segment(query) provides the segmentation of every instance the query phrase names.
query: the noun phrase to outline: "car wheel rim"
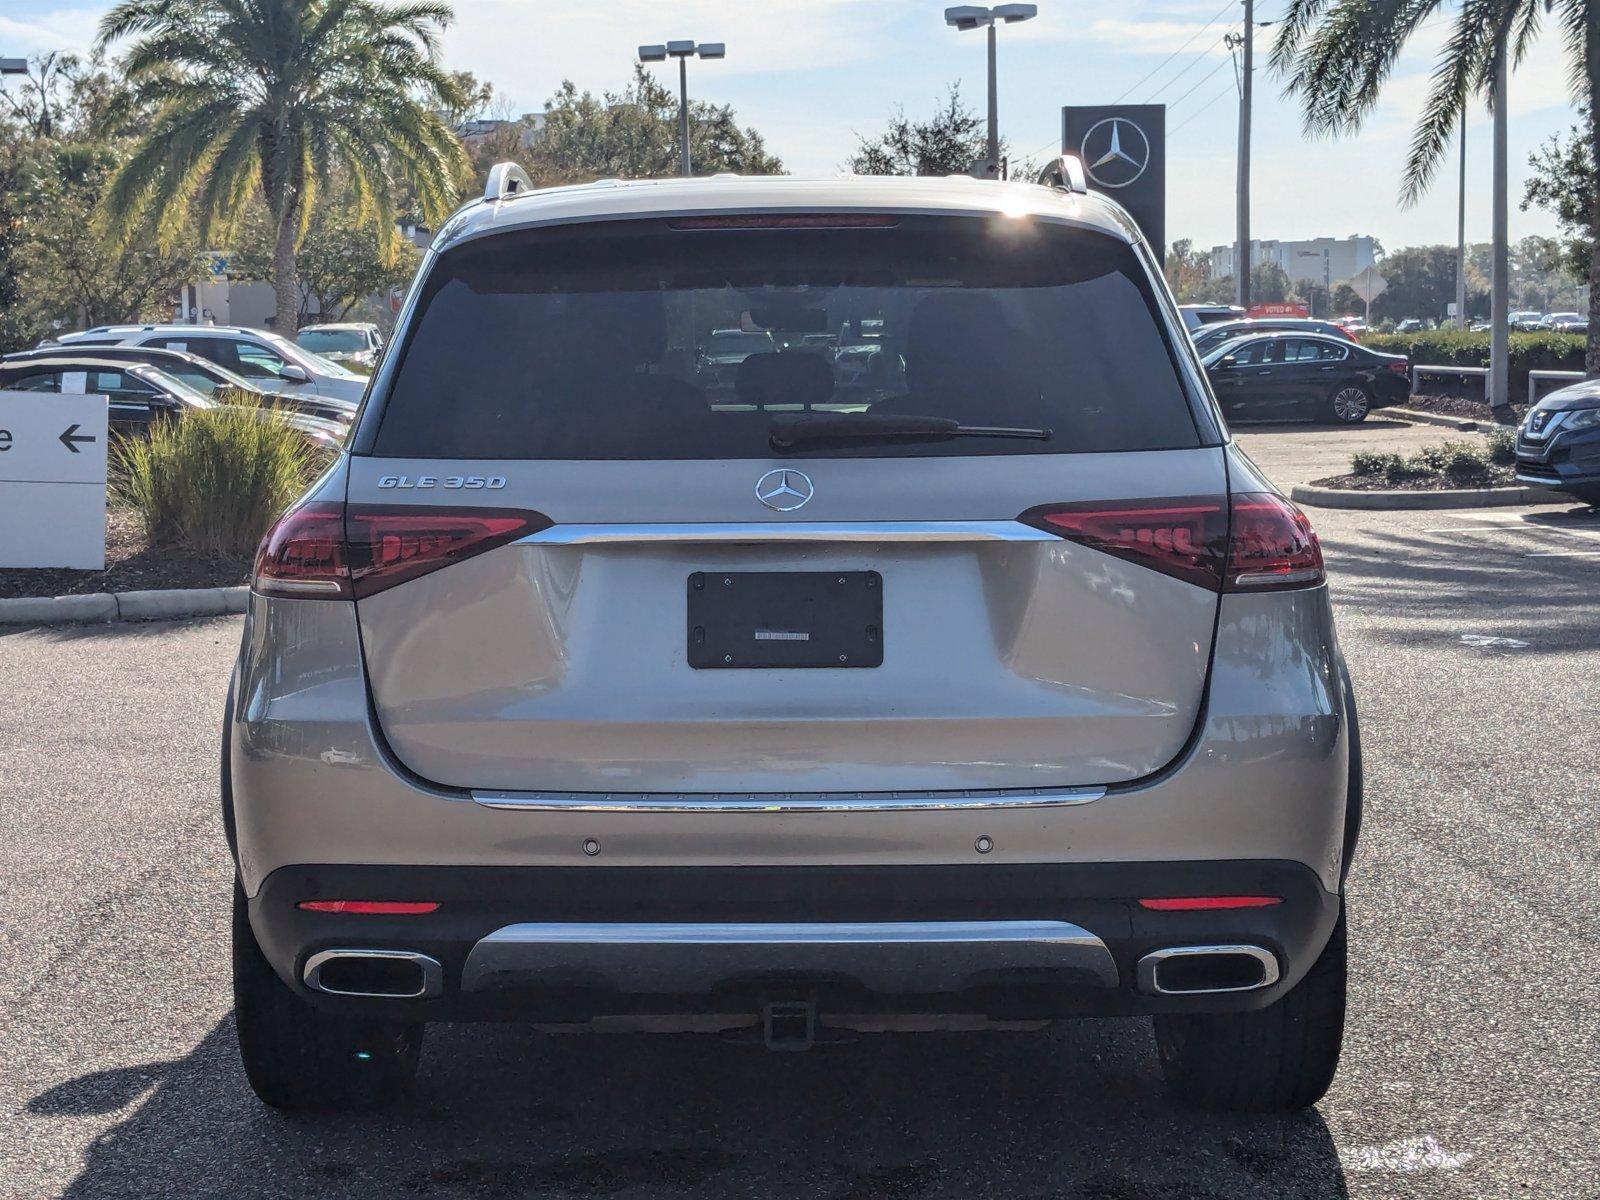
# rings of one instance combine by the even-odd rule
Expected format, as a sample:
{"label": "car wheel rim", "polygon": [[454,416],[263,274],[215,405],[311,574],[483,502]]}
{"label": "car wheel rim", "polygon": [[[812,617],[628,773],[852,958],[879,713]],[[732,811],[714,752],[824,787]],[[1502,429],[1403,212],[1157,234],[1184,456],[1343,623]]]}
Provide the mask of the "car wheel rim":
{"label": "car wheel rim", "polygon": [[1357,420],[1366,414],[1368,405],[1365,393],[1359,388],[1345,388],[1338,391],[1333,398],[1333,406],[1335,414],[1340,420],[1349,421]]}

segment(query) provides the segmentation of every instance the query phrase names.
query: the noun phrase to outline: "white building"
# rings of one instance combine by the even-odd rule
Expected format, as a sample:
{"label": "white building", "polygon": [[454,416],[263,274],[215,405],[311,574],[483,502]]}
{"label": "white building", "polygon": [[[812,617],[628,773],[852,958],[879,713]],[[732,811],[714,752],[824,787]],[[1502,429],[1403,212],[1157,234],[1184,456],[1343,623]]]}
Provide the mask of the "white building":
{"label": "white building", "polygon": [[[1252,268],[1267,263],[1275,263],[1282,267],[1291,282],[1309,281],[1321,284],[1325,279],[1333,286],[1345,282],[1376,261],[1376,240],[1359,234],[1342,238],[1327,237],[1296,241],[1254,240],[1250,243]],[[1235,245],[1215,246],[1210,254],[1213,278],[1235,275]]]}

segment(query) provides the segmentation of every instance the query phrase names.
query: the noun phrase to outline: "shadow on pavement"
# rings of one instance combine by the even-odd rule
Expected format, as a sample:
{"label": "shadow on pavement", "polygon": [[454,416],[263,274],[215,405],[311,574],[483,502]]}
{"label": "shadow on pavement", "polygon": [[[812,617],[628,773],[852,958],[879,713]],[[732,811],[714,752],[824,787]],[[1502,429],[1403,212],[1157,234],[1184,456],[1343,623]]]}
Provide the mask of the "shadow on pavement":
{"label": "shadow on pavement", "polygon": [[517,1026],[431,1026],[417,1094],[405,1107],[354,1116],[285,1117],[261,1106],[248,1091],[236,1062],[232,1019],[226,1019],[184,1059],[82,1076],[33,1098],[30,1115],[66,1119],[113,1111],[149,1090],[142,1105],[92,1143],[66,1197],[177,1196],[747,1196],[893,1200],[988,1196],[1130,1200],[1167,1196],[1219,1200],[1345,1197],[1347,1193],[1335,1147],[1320,1116],[1222,1117],[1177,1109],[1163,1096],[1148,1029],[1143,1022],[1083,1021],[1042,1033],[875,1035],[797,1055],[780,1055],[702,1036],[548,1036]]}

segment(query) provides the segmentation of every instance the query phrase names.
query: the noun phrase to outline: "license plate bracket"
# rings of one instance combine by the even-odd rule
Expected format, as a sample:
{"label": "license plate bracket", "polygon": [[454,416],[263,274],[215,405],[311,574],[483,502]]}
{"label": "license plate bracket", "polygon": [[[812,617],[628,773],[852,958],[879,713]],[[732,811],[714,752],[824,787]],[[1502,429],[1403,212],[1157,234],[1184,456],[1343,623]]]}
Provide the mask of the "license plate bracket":
{"label": "license plate bracket", "polygon": [[867,668],[880,666],[883,658],[882,577],[875,571],[815,572],[693,572],[687,580],[687,662],[694,669]]}

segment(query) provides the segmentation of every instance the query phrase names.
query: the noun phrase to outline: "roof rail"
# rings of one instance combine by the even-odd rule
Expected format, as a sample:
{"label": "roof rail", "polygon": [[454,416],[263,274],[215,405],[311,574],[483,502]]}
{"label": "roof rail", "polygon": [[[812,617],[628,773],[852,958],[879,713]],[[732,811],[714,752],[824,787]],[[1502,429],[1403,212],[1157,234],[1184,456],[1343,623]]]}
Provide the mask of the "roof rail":
{"label": "roof rail", "polygon": [[489,172],[483,197],[486,202],[495,202],[534,190],[530,179],[525,171],[515,162],[506,161],[495,164]]}
{"label": "roof rail", "polygon": [[1082,163],[1078,157],[1073,155],[1061,155],[1042,171],[1037,182],[1070,193],[1086,194],[1088,190],[1086,175]]}

